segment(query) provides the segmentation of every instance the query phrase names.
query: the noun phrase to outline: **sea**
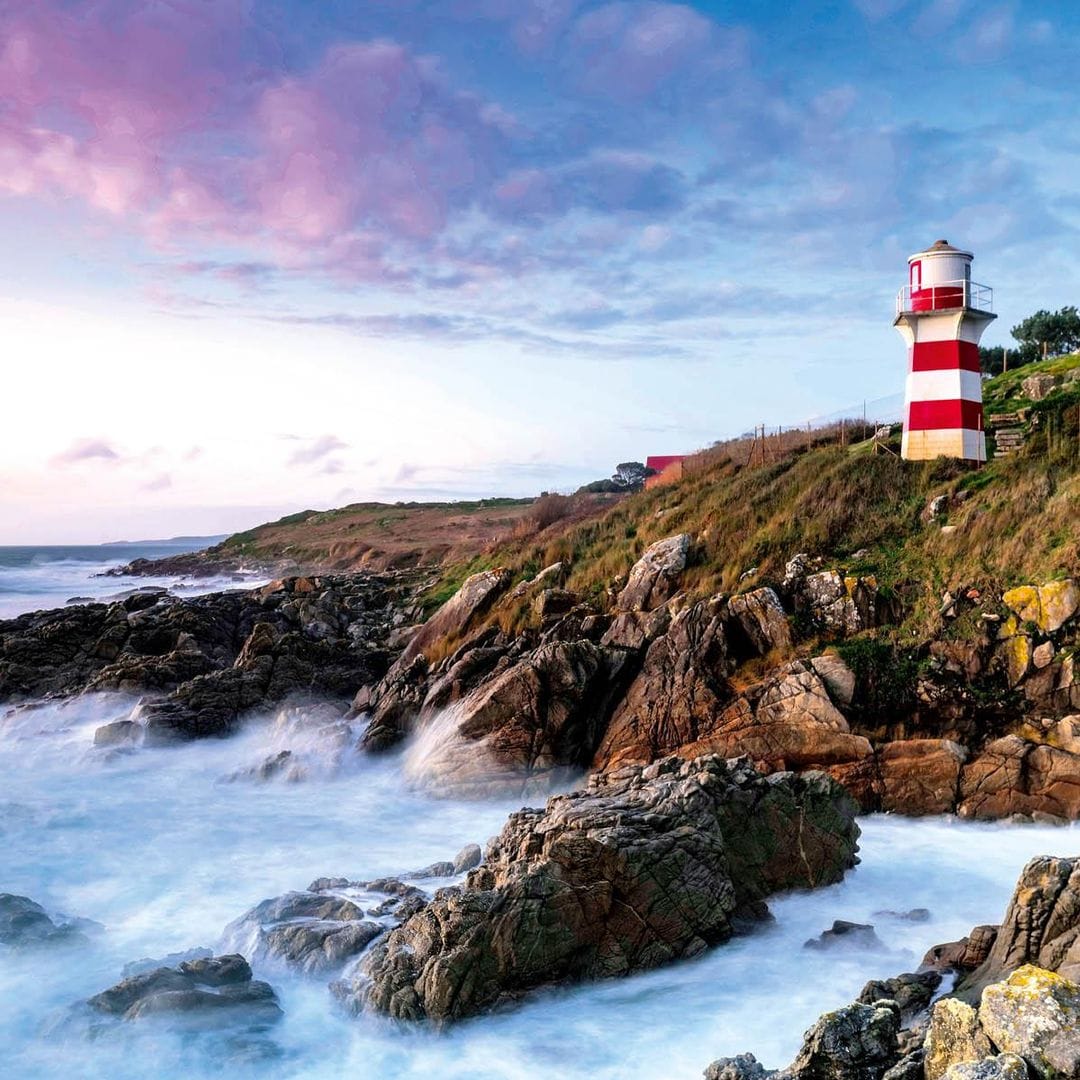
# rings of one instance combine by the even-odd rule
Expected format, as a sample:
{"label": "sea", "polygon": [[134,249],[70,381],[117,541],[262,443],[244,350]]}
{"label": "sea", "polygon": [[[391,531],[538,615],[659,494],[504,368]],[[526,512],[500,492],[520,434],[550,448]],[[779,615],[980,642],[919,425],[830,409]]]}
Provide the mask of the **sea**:
{"label": "sea", "polygon": [[[697,1080],[712,1059],[752,1051],[768,1069],[787,1065],[798,1051],[803,1033],[821,1013],[853,1001],[867,981],[915,970],[931,945],[960,938],[976,925],[999,922],[1024,863],[1034,855],[1080,853],[1080,829],[876,815],[862,819],[860,863],[833,887],[772,898],[772,919],[692,960],[631,977],[537,992],[513,1006],[441,1031],[343,1011],[328,988],[329,976],[309,976],[268,963],[255,963],[256,976],[273,984],[285,1016],[272,1032],[272,1051],[224,1061],[221,1031],[132,1022],[92,1037],[70,1020],[77,1003],[119,981],[126,964],[159,960],[194,948],[227,949],[226,926],[264,899],[307,887],[318,876],[363,880],[411,872],[494,836],[520,800],[504,797],[483,801],[437,799],[415,771],[439,757],[420,741],[396,754],[343,756],[309,740],[303,716],[257,715],[233,738],[117,752],[93,746],[97,726],[130,715],[138,700],[119,694],[91,694],[68,700],[0,706],[0,891],[30,897],[52,913],[93,921],[86,944],[53,950],[16,951],[0,944],[0,1076],[94,1080],[207,1080],[211,1077],[410,1080]],[[73,596],[105,597],[148,582],[94,577],[111,565],[178,550],[161,546],[0,549],[0,601],[7,613],[66,603]],[[285,748],[304,754],[308,772],[302,782],[235,778]],[[839,919],[874,925],[874,938],[842,938],[829,950],[804,947]],[[212,583],[161,582],[179,590],[206,590]]]}
{"label": "sea", "polygon": [[[186,537],[177,539],[92,545],[36,546],[0,546],[0,620],[27,612],[62,607],[70,603],[107,600],[138,588],[165,587],[179,595],[195,595],[245,583],[231,576],[193,580],[176,577],[102,577],[105,571],[125,565],[138,558],[155,559],[200,550],[217,542],[224,537]],[[253,572],[250,584],[255,585],[262,579]]]}

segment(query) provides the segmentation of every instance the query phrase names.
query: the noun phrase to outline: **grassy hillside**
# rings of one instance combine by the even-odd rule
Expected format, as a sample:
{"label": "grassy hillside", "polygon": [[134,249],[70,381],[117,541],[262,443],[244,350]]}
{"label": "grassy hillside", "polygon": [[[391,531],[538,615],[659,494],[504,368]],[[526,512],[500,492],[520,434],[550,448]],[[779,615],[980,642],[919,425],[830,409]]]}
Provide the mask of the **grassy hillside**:
{"label": "grassy hillside", "polygon": [[[685,580],[691,593],[702,597],[782,579],[785,561],[798,551],[822,556],[848,572],[875,575],[882,588],[902,592],[909,615],[904,633],[933,633],[942,590],[975,587],[996,592],[1015,584],[1080,573],[1080,380],[1066,383],[1040,403],[1025,399],[1019,384],[1036,373],[1063,375],[1080,368],[1080,354],[1001,376],[986,385],[987,412],[1024,408],[1028,443],[1021,455],[993,460],[979,471],[949,459],[922,463],[900,461],[898,436],[874,453],[870,444],[797,448],[775,462],[748,466],[745,457],[709,462],[677,484],[634,495],[599,517],[529,541],[509,540],[484,556],[483,565],[506,564],[523,578],[558,560],[570,564],[569,589],[601,605],[648,543],[682,531],[695,537],[694,565]],[[505,625],[522,625],[532,617],[525,602],[516,611],[499,615]],[[948,495],[948,508],[931,523],[925,510],[938,495]],[[477,562],[451,570],[447,578],[457,580]]]}
{"label": "grassy hillside", "polygon": [[[216,555],[274,562],[286,561],[296,566],[338,570],[406,568],[419,565],[458,564],[513,537],[536,533],[537,499],[488,499],[471,502],[437,503],[361,503],[327,511],[304,511],[229,537],[212,551]],[[603,512],[617,499],[610,496],[595,496],[576,502],[571,519],[576,520]]]}

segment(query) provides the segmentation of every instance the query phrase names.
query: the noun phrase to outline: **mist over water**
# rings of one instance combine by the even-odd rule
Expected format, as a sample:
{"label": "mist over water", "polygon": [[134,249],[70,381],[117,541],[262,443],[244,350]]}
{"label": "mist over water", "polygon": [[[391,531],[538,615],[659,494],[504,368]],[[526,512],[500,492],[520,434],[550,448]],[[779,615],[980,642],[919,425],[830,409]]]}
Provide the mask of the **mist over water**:
{"label": "mist over water", "polygon": [[0,547],[0,619],[11,618],[26,612],[62,607],[73,598],[100,600],[132,589],[156,586],[168,588],[180,595],[193,595],[246,585],[255,586],[266,578],[252,574],[251,580],[238,583],[233,577],[203,578],[196,580],[168,577],[100,577],[105,571],[124,565],[137,558],[154,559],[186,553],[206,546],[216,538],[196,538],[190,542],[154,542],[135,544]]}
{"label": "mist over water", "polygon": [[[0,1072],[29,1076],[194,1077],[221,1075],[212,1042],[136,1024],[97,1039],[41,1037],[42,1022],[57,1011],[118,981],[125,963],[203,946],[218,947],[225,926],[262,899],[304,887],[317,876],[370,878],[413,871],[494,835],[520,799],[468,802],[431,798],[405,781],[402,756],[367,758],[296,741],[305,731],[303,709],[280,721],[254,722],[237,738],[118,754],[91,747],[95,726],[127,714],[131,699],[106,695],[9,711],[0,720],[0,839],[4,853],[0,890],[28,895],[52,911],[92,919],[104,926],[84,948],[14,953],[0,949]],[[695,1078],[712,1058],[751,1050],[770,1067],[784,1065],[797,1049],[801,1033],[822,1011],[852,1000],[866,980],[913,969],[929,945],[961,936],[978,923],[998,921],[1024,862],[1035,853],[1075,854],[1080,846],[1079,830],[978,825],[945,819],[913,821],[876,816],[863,821],[862,864],[835,888],[773,900],[775,921],[692,962],[625,980],[538,994],[520,1007],[466,1023],[443,1035],[370,1017],[351,1018],[340,1013],[326,987],[327,980],[255,967],[278,991],[286,1019],[271,1033],[280,1055],[226,1068],[231,1076],[298,1077],[597,1078]],[[882,949],[813,951],[801,947],[838,918],[875,923]],[[298,749],[308,766],[306,782],[221,780],[288,747]],[[918,924],[880,913],[928,907],[931,919]]]}

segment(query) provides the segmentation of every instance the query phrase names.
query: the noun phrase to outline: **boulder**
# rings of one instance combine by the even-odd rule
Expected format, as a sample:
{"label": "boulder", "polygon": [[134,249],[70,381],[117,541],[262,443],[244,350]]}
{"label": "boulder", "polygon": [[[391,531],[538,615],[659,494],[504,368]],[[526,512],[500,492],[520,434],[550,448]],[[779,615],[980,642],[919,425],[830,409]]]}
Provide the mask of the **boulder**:
{"label": "boulder", "polygon": [[256,962],[280,963],[308,974],[319,974],[340,969],[347,960],[360,953],[386,929],[380,924],[366,920],[364,910],[350,899],[321,892],[292,892],[277,898],[264,901],[227,926],[223,936],[230,946],[244,951]]}
{"label": "boulder", "polygon": [[839,655],[831,653],[812,658],[809,663],[822,680],[834,702],[839,706],[846,708],[851,706],[855,698],[856,686],[855,674]]}
{"label": "boulder", "polygon": [[631,569],[627,583],[617,598],[617,610],[621,612],[650,611],[660,606],[675,593],[682,575],[686,567],[692,539],[688,534],[679,534],[651,544]]}
{"label": "boulder", "polygon": [[1080,986],[1058,974],[1030,965],[1025,965],[1012,973],[1004,982],[989,985],[984,989],[978,1015],[980,1023],[993,1045],[1002,1051],[1020,1056],[1039,1080],[1073,1080],[1080,1075]]}
{"label": "boulder", "polygon": [[463,889],[447,889],[375,946],[362,965],[362,977],[337,991],[355,1007],[363,1005],[395,1017],[443,1022],[470,1016],[537,986],[628,974],[694,955],[731,937],[742,919],[764,914],[764,898],[774,891],[837,882],[856,859],[855,807],[839,787],[822,775],[762,777],[746,763],[706,757],[689,762],[672,757],[643,768],[631,767],[591,777],[583,790],[550,798],[546,810],[528,809],[515,813],[489,847],[484,865],[471,872]]}
{"label": "boulder", "polygon": [[143,730],[140,723],[130,720],[118,720],[101,726],[96,729],[93,742],[95,747],[113,748],[119,746],[132,746],[141,741]]}
{"label": "boulder", "polygon": [[1025,1060],[1013,1054],[1001,1054],[986,1058],[977,1062],[968,1062],[954,1065],[947,1069],[944,1075],[945,1080],[1028,1080],[1029,1074]]}
{"label": "boulder", "polygon": [[974,928],[969,935],[959,940],[933,946],[924,956],[921,968],[939,972],[952,971],[966,973],[973,971],[986,961],[996,940],[999,929],[998,925],[982,925]]}
{"label": "boulder", "polygon": [[946,997],[934,1004],[924,1048],[924,1068],[926,1080],[940,1080],[952,1066],[980,1061],[994,1053],[991,1043],[979,1025],[978,1015],[972,1006],[960,1000]]}
{"label": "boulder", "polygon": [[1031,964],[1075,980],[1080,978],[1080,857],[1062,858],[1043,856],[1030,861],[1022,873],[992,947],[985,961],[973,973],[958,984],[957,992],[974,1000],[984,986],[1001,979],[1020,967]]}
{"label": "boulder", "polygon": [[86,939],[80,927],[87,925],[82,921],[49,916],[44,907],[27,897],[8,893],[0,893],[0,945],[22,948],[85,943]]}
{"label": "boulder", "polygon": [[898,1044],[900,1014],[896,1002],[882,1002],[875,1005],[855,1003],[824,1015],[805,1033],[802,1049],[793,1063],[778,1074],[777,1080],[881,1080],[883,1074],[899,1059]]}
{"label": "boulder", "polygon": [[1080,586],[1074,579],[1065,579],[1038,586],[1024,586],[1007,591],[1002,596],[1003,603],[1014,612],[1020,621],[1034,623],[1044,634],[1053,634],[1080,611]]}
{"label": "boulder", "polygon": [[135,1021],[151,1017],[168,1018],[193,1024],[199,1028],[229,1026],[257,1033],[278,1022],[283,1016],[273,989],[267,983],[253,980],[250,968],[242,956],[223,956],[182,965],[178,968],[162,967],[125,978],[119,983],[87,1000],[84,1005],[90,1013],[102,1014],[117,1020]]}
{"label": "boulder", "polygon": [[952,813],[957,805],[962,767],[967,758],[967,751],[958,743],[945,739],[911,739],[891,742],[882,747],[877,757],[881,780],[881,810],[912,816]]}
{"label": "boulder", "polygon": [[735,633],[736,629],[747,642],[748,648],[743,651],[750,656],[762,656],[774,650],[787,652],[791,648],[792,640],[789,622],[781,601],[774,590],[766,587],[757,589],[732,597],[728,603],[728,619],[729,635],[735,645],[739,635]]}
{"label": "boulder", "polygon": [[455,875],[472,870],[482,862],[483,856],[481,847],[476,844],[468,844],[458,853],[453,862],[453,871]]}
{"label": "boulder", "polygon": [[1017,814],[1026,815],[1041,814],[1067,820],[1080,819],[1080,755],[1047,745],[1033,743],[1017,735],[1009,735],[988,744],[981,754],[965,765],[961,777],[959,814],[964,817],[993,820]]}
{"label": "boulder", "polygon": [[1030,376],[1021,381],[1021,389],[1025,397],[1033,401],[1042,401],[1052,393],[1058,384],[1057,378],[1053,375],[1046,373],[1038,373]]}
{"label": "boulder", "polygon": [[405,767],[414,781],[449,793],[484,795],[500,790],[521,790],[524,781],[532,787],[558,782],[578,773],[592,760],[615,700],[623,688],[628,655],[624,651],[602,647],[585,640],[544,644],[493,676],[446,711],[428,720],[408,758]]}
{"label": "boulder", "polygon": [[882,1001],[895,1001],[900,1008],[902,1020],[907,1023],[915,1016],[927,1009],[942,981],[941,975],[933,971],[924,971],[916,973],[907,973],[885,980],[874,980],[866,983],[857,1000],[865,1004],[875,1004]]}
{"label": "boulder", "polygon": [[844,920],[835,920],[832,926],[817,937],[807,940],[804,944],[804,948],[818,950],[849,947],[856,949],[883,949],[883,944],[872,925],[851,922]]}
{"label": "boulder", "polygon": [[445,639],[460,638],[478,618],[489,610],[495,601],[509,586],[512,579],[511,571],[504,569],[495,569],[475,574],[468,578],[454,595],[434,613],[411,640],[399,658],[398,665],[407,666],[419,655],[424,655],[435,643]]}
{"label": "boulder", "polygon": [[818,631],[837,636],[853,635],[877,625],[877,581],[872,577],[845,577],[835,570],[823,570],[794,580],[793,597],[796,612],[803,614]]}
{"label": "boulder", "polygon": [[704,1074],[705,1080],[764,1080],[773,1074],[765,1070],[753,1054],[748,1053],[729,1058],[719,1059],[710,1064],[706,1069]]}

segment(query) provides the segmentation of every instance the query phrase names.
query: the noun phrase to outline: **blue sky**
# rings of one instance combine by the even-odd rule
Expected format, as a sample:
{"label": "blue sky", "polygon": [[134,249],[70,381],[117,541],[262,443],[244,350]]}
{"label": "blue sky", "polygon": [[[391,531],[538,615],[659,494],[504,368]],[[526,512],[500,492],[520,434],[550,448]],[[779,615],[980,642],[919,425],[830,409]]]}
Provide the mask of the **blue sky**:
{"label": "blue sky", "polygon": [[87,540],[233,529],[277,512],[362,499],[447,498],[571,489],[627,458],[691,449],[759,422],[790,423],[901,390],[905,356],[890,315],[909,253],[943,236],[976,252],[975,277],[994,286],[1000,318],[985,340],[1007,343],[1009,327],[1033,309],[1077,302],[1080,140],[1073,74],[1080,9],[1067,3],[888,0],[685,4],[559,0],[333,0],[316,3],[169,0],[0,2],[0,301],[11,407],[0,437],[0,542]]}

